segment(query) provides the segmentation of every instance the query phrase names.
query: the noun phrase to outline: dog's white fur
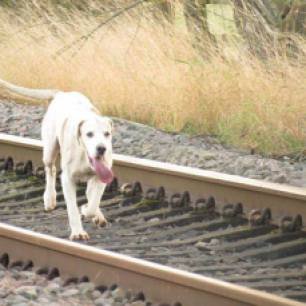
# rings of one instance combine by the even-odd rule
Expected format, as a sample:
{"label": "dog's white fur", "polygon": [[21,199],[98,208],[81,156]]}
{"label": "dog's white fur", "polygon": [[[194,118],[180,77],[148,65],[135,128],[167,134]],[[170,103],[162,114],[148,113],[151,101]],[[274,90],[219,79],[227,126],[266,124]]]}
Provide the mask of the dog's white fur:
{"label": "dog's white fur", "polygon": [[82,225],[81,218],[77,205],[76,192],[76,182],[86,180],[87,184],[86,194],[88,203],[80,208],[83,216],[87,217],[91,217],[94,223],[101,226],[107,223],[105,218],[99,207],[99,204],[105,188],[107,185],[101,182],[93,170],[88,158],[94,158],[96,153],[97,147],[102,145],[106,150],[103,156],[103,161],[110,169],[112,165],[112,147],[111,140],[112,124],[110,119],[100,116],[87,97],[77,92],[63,92],[55,90],[34,89],[30,89],[17,86],[0,79],[0,85],[13,92],[23,96],[38,99],[52,99],[42,123],[43,159],[46,176],[46,186],[44,194],[44,206],[47,211],[53,210],[56,206],[56,170],[55,163],[59,152],[61,156],[61,167],[62,171],[61,178],[63,191],[67,206],[69,223],[71,228],[71,232],[70,239],[89,239],[88,235],[84,230]]}

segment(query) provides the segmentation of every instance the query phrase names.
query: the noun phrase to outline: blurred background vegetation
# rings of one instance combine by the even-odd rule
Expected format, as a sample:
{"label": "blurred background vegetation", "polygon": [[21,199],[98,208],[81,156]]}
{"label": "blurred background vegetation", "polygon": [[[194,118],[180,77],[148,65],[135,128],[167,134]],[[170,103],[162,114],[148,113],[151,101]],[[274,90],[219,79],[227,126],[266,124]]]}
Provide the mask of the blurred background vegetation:
{"label": "blurred background vegetation", "polygon": [[86,93],[104,113],[146,123],[168,131],[181,131],[193,134],[213,134],[227,144],[250,149],[261,153],[277,155],[288,154],[299,156],[305,154],[306,128],[306,2],[302,0],[163,0],[131,1],[73,0],[0,0],[0,77],[25,86],[40,87],[54,87],[65,90],[77,90]]}

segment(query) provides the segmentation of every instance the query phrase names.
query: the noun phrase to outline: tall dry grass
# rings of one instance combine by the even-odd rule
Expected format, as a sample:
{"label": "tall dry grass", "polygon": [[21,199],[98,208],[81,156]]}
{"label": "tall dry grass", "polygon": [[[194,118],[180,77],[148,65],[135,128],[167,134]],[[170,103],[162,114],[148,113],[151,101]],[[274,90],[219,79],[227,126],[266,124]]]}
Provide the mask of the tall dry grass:
{"label": "tall dry grass", "polygon": [[2,78],[27,87],[52,87],[64,90],[76,90],[88,95],[97,106],[106,114],[143,122],[170,131],[182,131],[194,134],[214,134],[227,144],[248,148],[253,148],[260,152],[279,154],[302,151],[305,145],[306,133],[305,121],[306,115],[306,73],[303,56],[293,61],[278,54],[262,61],[240,46],[236,46],[235,57],[230,59],[222,52],[225,48],[219,46],[218,50],[206,46],[204,55],[194,49],[191,37],[183,31],[178,31],[165,23],[155,22],[149,8],[139,8],[118,18],[108,25],[102,28],[83,44],[77,44],[59,56],[55,56],[60,49],[96,27],[106,14],[98,5],[99,1],[88,1],[89,12],[72,9],[59,11],[52,6],[40,7],[37,0],[26,1],[23,8],[16,10],[0,8],[0,74]]}

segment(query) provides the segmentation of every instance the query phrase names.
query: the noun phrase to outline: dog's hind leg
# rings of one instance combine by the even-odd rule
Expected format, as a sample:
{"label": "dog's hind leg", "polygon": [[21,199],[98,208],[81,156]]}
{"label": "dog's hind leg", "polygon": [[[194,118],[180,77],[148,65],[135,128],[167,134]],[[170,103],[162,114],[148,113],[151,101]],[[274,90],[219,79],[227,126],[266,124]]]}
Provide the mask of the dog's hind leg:
{"label": "dog's hind leg", "polygon": [[100,202],[106,186],[106,184],[101,183],[101,181],[96,177],[92,177],[94,178],[89,179],[87,183],[86,195],[88,200],[88,204],[82,206],[81,209],[81,213],[83,216],[92,218],[93,223],[94,223],[98,226],[103,226],[107,225],[107,221],[104,216],[99,207]]}
{"label": "dog's hind leg", "polygon": [[42,132],[43,144],[43,161],[45,169],[46,183],[45,191],[43,196],[44,200],[44,207],[46,211],[52,211],[56,206],[56,168],[55,164],[59,151],[59,145],[57,141],[56,136],[51,137],[50,131],[48,136]]}

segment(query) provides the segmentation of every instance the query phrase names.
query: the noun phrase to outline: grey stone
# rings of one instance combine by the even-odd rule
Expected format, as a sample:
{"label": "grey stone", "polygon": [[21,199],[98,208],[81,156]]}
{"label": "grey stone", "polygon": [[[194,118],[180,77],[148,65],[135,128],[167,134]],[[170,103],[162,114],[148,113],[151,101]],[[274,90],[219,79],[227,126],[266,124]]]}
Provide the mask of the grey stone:
{"label": "grey stone", "polygon": [[141,301],[137,301],[133,302],[129,305],[134,306],[144,306],[147,304],[145,302]]}
{"label": "grey stone", "polygon": [[8,295],[8,291],[2,288],[0,288],[0,298],[4,298]]}
{"label": "grey stone", "polygon": [[23,296],[27,298],[28,299],[36,299],[38,295],[38,287],[36,286],[22,286],[16,289],[15,288],[15,293]]}
{"label": "grey stone", "polygon": [[10,295],[9,300],[9,301],[11,304],[22,303],[28,302],[29,300],[25,297],[21,295],[13,294],[15,295]]}
{"label": "grey stone", "polygon": [[279,183],[285,183],[287,182],[287,178],[285,174],[280,174],[275,177],[274,178],[274,182]]}
{"label": "grey stone", "polygon": [[106,306],[107,304],[106,300],[104,299],[106,298],[101,297],[99,298],[95,300],[94,299],[94,304],[97,306]]}
{"label": "grey stone", "polygon": [[93,299],[95,300],[101,297],[101,292],[97,290],[94,290],[91,294]]}
{"label": "grey stone", "polygon": [[215,159],[216,155],[213,153],[211,153],[207,151],[203,151],[203,152],[197,154],[199,154],[199,158],[204,159],[206,161],[210,160]]}
{"label": "grey stone", "polygon": [[253,174],[246,176],[250,178],[252,179],[256,179],[258,180],[262,179],[262,176],[258,174]]}
{"label": "grey stone", "polygon": [[243,174],[248,170],[254,168],[254,164],[255,162],[253,158],[251,159],[242,158],[238,158],[235,165],[236,167],[236,171],[241,174]]}
{"label": "grey stone", "polygon": [[36,277],[36,276],[35,272],[29,271],[20,271],[19,274],[21,277],[22,278],[26,278],[24,279],[29,278],[31,279]]}
{"label": "grey stone", "polygon": [[74,296],[79,294],[79,290],[72,288],[70,289],[68,289],[58,295],[62,296],[60,297],[69,297]]}
{"label": "grey stone", "polygon": [[19,272],[20,271],[12,270],[11,271],[11,275],[14,279],[18,280],[22,277],[21,276]]}
{"label": "grey stone", "polygon": [[205,249],[209,248],[209,246],[210,244],[206,242],[205,242],[200,241],[196,243],[195,246],[199,249]]}
{"label": "grey stone", "polygon": [[147,221],[150,223],[155,223],[160,221],[161,220],[157,217],[153,218],[152,218]]}
{"label": "grey stone", "polygon": [[50,299],[49,299],[46,297],[40,297],[37,299],[37,303],[40,305],[48,305],[50,303]]}
{"label": "grey stone", "polygon": [[61,291],[61,286],[57,283],[51,282],[53,283],[51,283],[45,288],[44,289],[45,292],[48,293],[57,293]]}
{"label": "grey stone", "polygon": [[59,277],[57,277],[53,279],[52,282],[52,283],[56,283],[60,285],[62,284],[62,279]]}
{"label": "grey stone", "polygon": [[127,300],[130,300],[132,298],[132,294],[133,295],[131,290],[127,290],[126,293],[125,297],[126,297]]}
{"label": "grey stone", "polygon": [[117,301],[122,301],[124,298],[126,293],[125,292],[122,288],[119,287],[117,288],[116,289],[112,291],[112,295],[116,302]]}
{"label": "grey stone", "polygon": [[124,305],[127,306],[126,301],[122,300],[123,301],[116,301],[110,304],[113,306],[120,306]]}
{"label": "grey stone", "polygon": [[207,169],[211,169],[217,166],[218,164],[218,162],[213,160],[210,160],[204,163],[204,168]]}
{"label": "grey stone", "polygon": [[216,245],[220,244],[220,240],[215,238],[214,238],[210,240],[209,244],[212,245]]}
{"label": "grey stone", "polygon": [[90,292],[94,291],[95,285],[93,283],[89,282],[86,282],[79,284],[79,287],[78,285],[81,294],[88,294],[86,293]]}

